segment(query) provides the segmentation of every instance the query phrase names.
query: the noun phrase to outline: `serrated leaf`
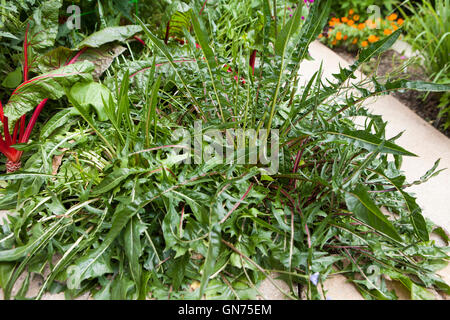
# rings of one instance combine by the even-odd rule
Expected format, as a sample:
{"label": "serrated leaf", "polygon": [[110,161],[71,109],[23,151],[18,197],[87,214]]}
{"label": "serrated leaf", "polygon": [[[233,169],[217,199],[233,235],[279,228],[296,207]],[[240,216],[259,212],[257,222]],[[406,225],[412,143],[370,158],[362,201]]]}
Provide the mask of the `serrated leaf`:
{"label": "serrated leaf", "polygon": [[416,204],[416,199],[411,196],[403,190],[403,185],[405,178],[401,177],[391,178],[382,172],[378,170],[373,170],[378,174],[383,177],[393,185],[401,195],[405,201],[406,208],[410,215],[411,223],[417,236],[424,241],[429,241],[429,235],[426,222],[422,214],[422,209]]}
{"label": "serrated leaf", "polygon": [[75,262],[70,268],[70,273],[68,281],[73,288],[78,288],[83,280],[92,277],[102,275],[106,273],[113,272],[109,265],[108,256],[106,252],[113,242],[125,228],[129,221],[137,212],[137,207],[133,204],[129,204],[129,205],[118,208],[112,217],[111,227],[98,248],[92,250]]}
{"label": "serrated leaf", "polygon": [[383,142],[384,146],[378,151],[381,153],[386,153],[402,155],[409,156],[418,156],[391,142],[382,140],[374,135],[367,132],[363,130],[357,130],[353,131],[346,129],[342,131],[344,132],[328,131],[326,133],[329,137],[329,141],[333,141],[341,139],[348,141],[359,147],[363,148],[369,151],[376,151]]}

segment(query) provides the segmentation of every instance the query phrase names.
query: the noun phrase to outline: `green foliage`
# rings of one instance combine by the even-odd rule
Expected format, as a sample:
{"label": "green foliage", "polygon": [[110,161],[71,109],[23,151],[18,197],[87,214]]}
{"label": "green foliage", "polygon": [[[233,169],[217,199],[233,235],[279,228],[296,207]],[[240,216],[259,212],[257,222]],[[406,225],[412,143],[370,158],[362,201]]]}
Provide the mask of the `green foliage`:
{"label": "green foliage", "polygon": [[[282,292],[289,298],[300,298],[294,284],[303,284],[308,299],[324,298],[310,276],[318,272],[320,283],[335,272],[346,275],[367,299],[397,299],[395,293],[386,287],[384,274],[401,282],[411,293],[412,298],[429,298],[429,288],[450,293],[450,287],[434,273],[447,262],[447,248],[439,247],[428,238],[434,224],[424,219],[414,198],[404,190],[409,186],[422,183],[438,173],[438,163],[418,181],[407,183],[401,168],[402,157],[415,155],[395,143],[396,137],[387,137],[381,117],[369,113],[361,104],[364,100],[403,88],[419,90],[448,90],[448,86],[403,80],[381,83],[374,79],[357,81],[353,74],[360,66],[389,48],[398,36],[399,32],[371,45],[359,55],[359,61],[324,81],[320,68],[312,79],[298,79],[300,64],[307,56],[307,47],[318,35],[326,22],[331,2],[316,0],[304,22],[300,24],[303,8],[299,7],[292,17],[274,22],[268,2],[252,8],[256,20],[228,38],[226,24],[214,24],[214,16],[224,10],[220,3],[212,2],[212,14],[198,15],[198,7],[192,6],[191,30],[184,29],[184,45],[173,43],[164,44],[164,27],[153,31],[139,18],[149,48],[134,51],[106,74],[102,85],[79,82],[66,92],[70,103],[78,112],[64,110],[56,113],[44,126],[36,143],[24,147],[33,152],[19,172],[0,175],[0,180],[7,182],[0,195],[0,210],[9,210],[8,221],[0,230],[0,284],[7,298],[12,298],[12,286],[23,272],[43,273],[44,268],[50,268],[37,298],[57,283],[70,299],[89,291],[95,299],[191,299],[256,299],[260,281],[276,270],[290,286],[289,292]],[[279,130],[279,171],[269,177],[262,164],[240,164],[238,151],[232,163],[211,160],[202,162],[180,162],[188,155],[195,157],[194,151],[180,152],[181,137],[173,134],[181,128],[191,137],[202,138],[204,147],[210,146],[207,129],[249,129],[259,133],[265,128]],[[233,47],[233,39],[252,32],[258,29],[260,47],[241,43]],[[259,57],[253,71],[249,57],[256,47]],[[354,116],[366,117],[365,125],[358,127],[351,121]],[[90,106],[102,111],[106,122],[94,116]],[[237,7],[240,1],[230,0],[223,4]],[[205,130],[198,132],[195,125],[200,122]],[[90,87],[102,87],[100,93]],[[237,21],[244,19],[235,12]]]}
{"label": "green foliage", "polygon": [[[408,39],[412,46],[416,50],[422,55],[423,65],[429,76],[433,81],[443,83],[450,83],[450,77],[448,76],[450,69],[450,0],[437,0],[433,2],[424,0],[419,3],[408,3],[406,7],[412,15],[407,21],[406,29],[408,33]],[[443,120],[443,126],[445,130],[450,126],[449,99],[449,94],[442,95],[438,108],[440,108],[439,118]]]}
{"label": "green foliage", "polygon": [[413,14],[407,21],[406,26],[406,30],[410,39],[414,49],[418,50],[424,57],[424,65],[429,73],[431,78],[435,81],[443,79],[448,81],[448,74],[450,66],[450,0],[436,0],[434,4],[430,1],[424,0],[419,4],[414,4],[418,7],[411,5],[406,6]]}

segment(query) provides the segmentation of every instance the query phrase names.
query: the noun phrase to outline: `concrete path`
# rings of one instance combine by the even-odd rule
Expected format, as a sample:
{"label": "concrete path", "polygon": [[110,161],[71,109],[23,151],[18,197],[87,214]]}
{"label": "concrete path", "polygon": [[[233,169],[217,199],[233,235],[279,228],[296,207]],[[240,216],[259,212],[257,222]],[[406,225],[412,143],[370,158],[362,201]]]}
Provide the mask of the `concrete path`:
{"label": "concrete path", "polygon": [[[450,231],[450,213],[448,200],[450,196],[450,140],[421,118],[397,100],[391,96],[385,96],[372,101],[367,105],[373,113],[382,115],[383,119],[389,122],[387,129],[387,136],[392,137],[400,132],[405,131],[402,137],[397,140],[397,144],[420,156],[416,158],[404,157],[403,168],[409,181],[413,181],[419,178],[431,167],[437,159],[441,158],[441,168],[449,168],[425,184],[413,187],[408,190],[417,194],[419,204],[423,209],[424,215],[446,229]],[[305,81],[311,77],[318,69],[321,62],[323,63],[324,77],[330,78],[332,73],[336,73],[339,69],[339,65],[345,67],[349,65],[346,61],[324,45],[316,41],[310,47],[310,53],[315,60],[304,62],[301,67],[300,74]],[[363,298],[353,285],[347,282],[344,276],[338,275],[326,280],[324,285],[327,292],[327,297],[334,300],[345,299],[358,300]],[[260,290],[266,299],[284,299],[283,295],[267,280],[261,284]],[[392,284],[401,299],[409,299],[409,294],[399,284]],[[446,282],[450,285],[450,266],[440,272]],[[32,281],[30,292],[35,292],[39,286],[40,281]],[[45,295],[45,299],[61,299],[63,295]],[[276,280],[279,286],[289,291],[287,287],[281,280]],[[357,73],[358,78],[364,77],[361,73]],[[0,222],[2,214],[0,211]],[[2,295],[0,291],[0,300]]]}

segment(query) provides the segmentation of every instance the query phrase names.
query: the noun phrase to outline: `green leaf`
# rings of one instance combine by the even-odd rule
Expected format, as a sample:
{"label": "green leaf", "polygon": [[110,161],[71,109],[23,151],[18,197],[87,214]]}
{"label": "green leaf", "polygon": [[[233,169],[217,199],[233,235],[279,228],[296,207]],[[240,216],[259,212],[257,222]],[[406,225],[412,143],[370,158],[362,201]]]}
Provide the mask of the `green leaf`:
{"label": "green leaf", "polygon": [[369,151],[374,151],[378,149],[380,145],[384,142],[384,147],[377,151],[381,153],[386,153],[409,156],[418,156],[391,142],[383,140],[363,130],[352,131],[348,129],[344,129],[343,132],[328,131],[325,133],[329,136],[327,141],[344,140],[350,142],[356,146],[365,149]]}
{"label": "green leaf", "polygon": [[108,27],[101,30],[92,34],[86,38],[76,46],[76,50],[85,47],[97,48],[107,43],[118,41],[124,42],[125,41],[137,33],[142,31],[142,27],[137,25],[127,25],[129,26]]}
{"label": "green leaf", "polygon": [[[360,66],[364,63],[369,61],[372,58],[382,53],[390,48],[397,40],[401,33],[402,29],[398,29],[391,34],[387,37],[380,40],[372,44],[367,48],[361,51],[358,57],[358,60],[353,63],[348,69],[342,69],[339,74],[334,74],[335,77],[342,83],[349,79],[358,68]],[[339,86],[340,84],[335,85]]]}
{"label": "green leaf", "polygon": [[2,87],[3,86],[7,88],[11,88],[12,89],[17,87],[22,81],[22,71],[20,67],[15,70],[9,73],[8,74],[5,78],[2,83]]}
{"label": "green leaf", "polygon": [[104,105],[103,100],[108,101],[111,94],[110,90],[105,86],[99,83],[95,82],[91,82],[87,83],[78,83],[73,86],[70,90],[70,94],[72,99],[76,101],[81,107],[85,108],[86,111],[88,111],[90,106],[94,107],[98,117],[98,121],[106,121],[108,118],[104,109]]}
{"label": "green leaf", "polygon": [[192,9],[188,8],[185,8],[188,10],[184,11],[176,11],[171,17],[169,22],[170,26],[169,31],[170,36],[172,36],[183,37],[184,33],[183,30],[185,29],[189,29],[191,22],[191,15]]}
{"label": "green leaf", "polygon": [[445,92],[450,91],[450,83],[443,84],[421,81],[398,80],[384,86],[390,90],[407,89],[418,91],[429,92]]}
{"label": "green leaf", "polygon": [[402,177],[390,178],[384,173],[379,170],[372,170],[376,173],[384,178],[392,184],[397,190],[401,195],[405,201],[406,208],[410,215],[411,222],[417,236],[424,241],[429,241],[429,235],[426,222],[422,214],[422,209],[416,204],[416,199],[411,196],[403,190],[403,184],[405,179]]}
{"label": "green leaf", "polygon": [[285,54],[288,42],[294,33],[298,31],[302,21],[301,16],[302,18],[302,2],[299,2],[297,7],[293,16],[285,25],[281,31],[278,35],[275,44],[275,53],[282,58]]}
{"label": "green leaf", "polygon": [[210,277],[213,273],[217,258],[220,254],[221,240],[221,232],[219,223],[214,223],[210,228],[208,240],[208,249],[204,265],[203,264],[201,283],[199,291],[199,299],[201,299],[209,281]]}
{"label": "green leaf", "polygon": [[68,122],[72,115],[72,110],[69,108],[62,110],[54,115],[51,119],[47,121],[40,131],[40,137],[41,139],[45,139],[51,135],[56,129],[62,126]]}
{"label": "green leaf", "polygon": [[32,177],[49,178],[54,178],[58,176],[48,174],[44,174],[37,172],[24,172],[24,171],[19,173],[5,174],[0,174],[0,181],[13,180],[20,180]]}
{"label": "green leaf", "polygon": [[413,282],[409,277],[400,273],[390,270],[383,270],[382,273],[388,275],[391,279],[396,280],[400,282],[410,291],[412,301],[413,300],[434,300],[435,298],[433,294],[422,287]]}
{"label": "green leaf", "polygon": [[96,133],[105,143],[108,148],[112,154],[116,154],[115,150],[112,145],[105,136],[104,136],[99,128],[94,121],[89,113],[87,113],[85,109],[77,103],[77,101],[73,99],[70,95],[70,92],[67,92],[68,94],[69,101],[73,104],[77,111],[90,126]]}
{"label": "green leaf", "polygon": [[153,124],[155,130],[154,134],[156,138],[156,126],[157,120],[156,111],[156,107],[158,100],[158,94],[160,87],[161,80],[161,76],[159,76],[153,87],[149,103],[146,107],[145,126],[146,144],[148,148],[150,145],[150,136],[151,130],[150,126]]}
{"label": "green leaf", "polygon": [[5,288],[7,283],[9,282],[9,280],[13,273],[15,267],[15,263],[7,262],[0,262],[0,288]]}
{"label": "green leaf", "polygon": [[359,219],[376,230],[395,240],[402,242],[402,239],[392,224],[384,215],[371,198],[365,187],[360,184],[352,191],[345,194],[345,199],[348,209]]}
{"label": "green leaf", "polygon": [[124,233],[125,253],[128,259],[131,274],[136,286],[137,292],[140,292],[142,274],[141,276],[142,268],[139,262],[140,255],[142,254],[142,248],[140,240],[140,235],[144,226],[140,223],[138,217],[134,217],[130,219],[130,220]]}
{"label": "green leaf", "polygon": [[109,258],[106,252],[113,242],[125,228],[130,220],[137,212],[137,207],[132,203],[126,206],[122,206],[117,209],[112,218],[111,227],[99,247],[90,251],[75,262],[68,270],[69,277],[68,282],[72,288],[78,288],[83,280],[93,277],[97,277],[106,273],[109,273],[113,271],[109,263]]}
{"label": "green leaf", "polygon": [[357,61],[357,65],[368,61],[372,58],[382,53],[390,48],[396,42],[402,31],[402,29],[397,30],[387,37],[380,40],[372,44],[367,48],[361,51],[361,52]]}
{"label": "green leaf", "polygon": [[92,63],[86,61],[72,64],[31,79],[16,88],[9,101],[4,108],[4,114],[10,120],[11,124],[23,115],[32,110],[43,100],[47,98],[57,100],[64,96],[67,89],[77,82],[82,81],[92,81],[92,77],[90,73],[94,68]]}
{"label": "green leaf", "polygon": [[223,98],[219,94],[218,90],[221,86],[219,81],[220,77],[219,70],[217,63],[216,58],[213,51],[209,45],[208,35],[205,30],[205,28],[200,21],[195,15],[192,15],[192,19],[193,27],[195,34],[200,45],[202,51],[206,59],[208,69],[211,81],[215,94],[221,117],[223,122],[225,122],[225,119],[222,104]]}
{"label": "green leaf", "polygon": [[[0,262],[9,261],[15,261],[19,260],[27,255],[32,251],[46,243],[47,240],[51,238],[64,222],[64,219],[58,219],[42,233],[37,231],[32,233],[34,235],[26,245],[17,247],[12,249],[0,251]],[[87,205],[95,201],[94,199],[75,205],[65,212],[65,215],[70,216],[74,214]],[[36,230],[42,227],[40,224],[36,224],[32,227]]]}
{"label": "green leaf", "polygon": [[427,225],[424,217],[423,217],[421,208],[418,205],[415,198],[414,198],[407,193],[402,190],[398,189],[405,200],[406,205],[407,209],[410,214],[411,222],[418,237],[424,241],[429,241],[429,234],[427,229]]}
{"label": "green leaf", "polygon": [[103,73],[109,68],[115,58],[121,54],[126,50],[123,46],[113,43],[105,44],[98,48],[86,48],[81,52],[64,47],[58,47],[48,52],[44,55],[40,56],[38,63],[38,67],[41,73],[49,72],[59,68],[65,65],[77,54],[79,54],[77,62],[86,61],[91,61],[94,65],[93,76],[95,80],[98,80]]}
{"label": "green leaf", "polygon": [[167,48],[162,41],[157,38],[145,25],[137,16],[137,20],[142,27],[144,32],[147,36],[152,42],[163,54],[167,59],[170,64],[175,71],[178,77],[182,83],[188,94],[193,103],[197,108],[202,115],[205,116],[203,111],[196,99],[187,85],[187,83],[178,71],[178,68],[175,63],[172,56]]}
{"label": "green leaf", "polygon": [[[322,32],[323,28],[327,22],[329,15],[330,8],[332,1],[328,0],[326,1],[317,1],[311,6],[310,11],[303,26],[301,30],[299,42],[296,47],[296,52],[292,57],[300,63],[304,58],[308,52],[308,49],[311,42],[317,39],[318,35]],[[292,74],[298,74],[299,65]]]}
{"label": "green leaf", "polygon": [[183,255],[183,256],[176,259],[167,272],[168,275],[172,278],[173,282],[173,288],[174,290],[178,290],[183,282],[183,280],[185,276],[187,266],[188,266],[190,255],[191,254],[187,253]]}
{"label": "green leaf", "polygon": [[130,175],[134,173],[135,173],[135,171],[127,168],[121,168],[115,170],[101,181],[99,185],[98,185],[92,190],[92,194],[95,195],[100,195],[107,192],[111,190],[117,186]]}
{"label": "green leaf", "polygon": [[39,55],[43,53],[47,49],[54,45],[58,32],[59,26],[58,22],[59,16],[59,10],[62,5],[62,0],[50,0],[42,3],[40,7],[35,10],[32,16],[28,21],[27,27],[28,29],[27,35],[28,51],[28,66],[31,71],[36,71],[36,64]]}

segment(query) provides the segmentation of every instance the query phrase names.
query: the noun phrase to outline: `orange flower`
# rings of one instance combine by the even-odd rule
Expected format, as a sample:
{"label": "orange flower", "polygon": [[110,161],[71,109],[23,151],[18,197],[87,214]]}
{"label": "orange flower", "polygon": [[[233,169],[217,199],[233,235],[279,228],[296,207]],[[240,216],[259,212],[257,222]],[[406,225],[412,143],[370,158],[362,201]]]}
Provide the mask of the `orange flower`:
{"label": "orange flower", "polygon": [[349,11],[349,15],[353,15],[354,11],[355,10],[351,9]]}
{"label": "orange flower", "polygon": [[357,38],[354,38],[352,42],[352,44],[356,44],[358,40]]}
{"label": "orange flower", "polygon": [[393,22],[391,25],[394,31],[398,30],[399,27],[395,24]]}
{"label": "orange flower", "polygon": [[346,17],[342,17],[341,20],[342,22],[346,23],[348,20],[348,18]]}
{"label": "orange flower", "polygon": [[335,22],[334,21],[330,21],[329,24],[329,26],[335,26]]}
{"label": "orange flower", "polygon": [[321,39],[323,36],[323,34],[319,34],[318,38]]}
{"label": "orange flower", "polygon": [[351,27],[356,29],[357,27],[357,26],[353,24]]}
{"label": "orange flower", "polygon": [[336,39],[334,40],[333,40],[331,44],[334,45],[338,44],[337,43]]}
{"label": "orange flower", "polygon": [[360,18],[360,16],[358,15],[354,15],[353,18],[354,21],[358,21]]}
{"label": "orange flower", "polygon": [[352,26],[354,23],[354,21],[352,20],[350,20],[346,23],[350,26]]}
{"label": "orange flower", "polygon": [[390,29],[385,29],[384,32],[385,35],[389,35],[392,34],[393,31]]}
{"label": "orange flower", "polygon": [[368,46],[368,42],[367,41],[363,41],[361,44],[362,47],[367,47]]}
{"label": "orange flower", "polygon": [[342,33],[341,32],[337,32],[336,37],[337,40],[341,40],[342,38]]}
{"label": "orange flower", "polygon": [[369,42],[372,43],[373,43],[379,40],[377,36],[375,35],[370,35],[368,39]]}
{"label": "orange flower", "polygon": [[386,18],[390,21],[393,21],[397,19],[398,15],[395,13],[392,14]]}
{"label": "orange flower", "polygon": [[377,27],[377,23],[376,22],[369,19],[369,20],[366,21],[367,26],[371,29],[375,29]]}
{"label": "orange flower", "polygon": [[400,25],[401,26],[404,22],[405,21],[401,18],[400,17],[397,21],[398,25]]}
{"label": "orange flower", "polygon": [[343,39],[344,41],[348,39],[348,35],[344,35]]}
{"label": "orange flower", "polygon": [[365,24],[361,23],[359,24],[358,25],[358,29],[361,30],[365,28]]}

